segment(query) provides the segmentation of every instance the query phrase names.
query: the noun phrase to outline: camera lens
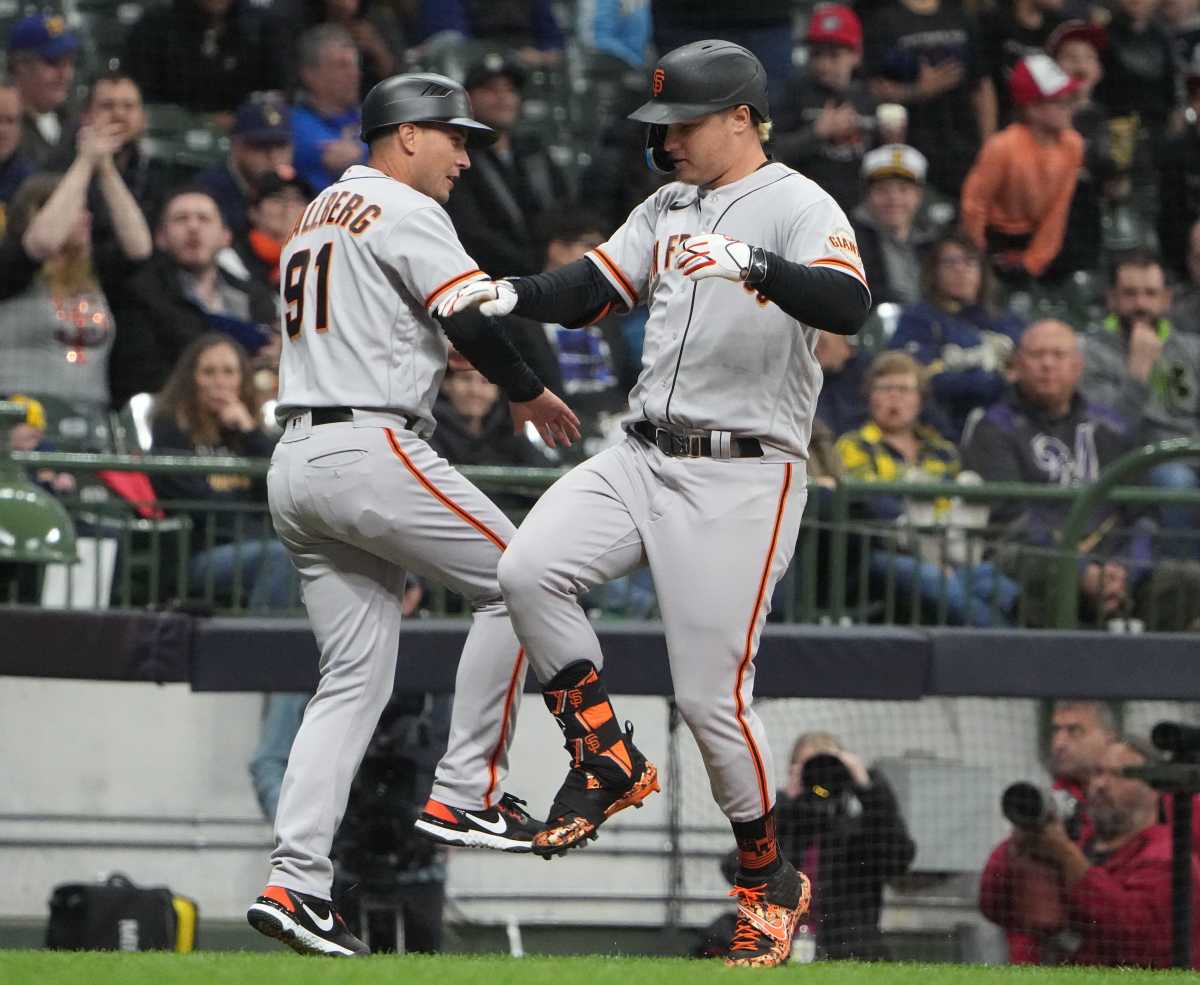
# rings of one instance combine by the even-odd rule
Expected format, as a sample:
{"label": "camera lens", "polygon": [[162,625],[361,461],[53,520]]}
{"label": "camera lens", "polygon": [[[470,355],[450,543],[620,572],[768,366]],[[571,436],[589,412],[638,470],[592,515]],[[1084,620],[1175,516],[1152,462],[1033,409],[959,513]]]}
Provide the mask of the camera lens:
{"label": "camera lens", "polygon": [[1001,804],[1002,813],[1008,821],[1016,827],[1027,830],[1037,830],[1044,826],[1053,815],[1053,808],[1041,788],[1029,782],[1016,782],[1006,788],[1002,795]]}
{"label": "camera lens", "polygon": [[835,799],[851,787],[852,780],[848,769],[841,759],[835,755],[823,753],[812,756],[805,763],[802,770],[801,777],[804,786],[818,797]]}

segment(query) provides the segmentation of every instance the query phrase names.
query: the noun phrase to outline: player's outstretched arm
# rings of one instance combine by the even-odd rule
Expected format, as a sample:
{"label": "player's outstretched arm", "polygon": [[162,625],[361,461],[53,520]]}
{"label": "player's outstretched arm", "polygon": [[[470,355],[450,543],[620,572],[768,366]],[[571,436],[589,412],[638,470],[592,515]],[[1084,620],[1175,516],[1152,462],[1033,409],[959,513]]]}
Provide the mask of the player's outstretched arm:
{"label": "player's outstretched arm", "polygon": [[581,327],[597,321],[622,301],[616,291],[588,259],[580,259],[554,271],[498,281],[475,281],[450,294],[437,305],[435,312],[439,318],[449,317],[468,308],[477,307],[482,314],[493,317],[501,317],[513,312],[534,320],[571,327]]}
{"label": "player's outstretched arm", "polygon": [[548,447],[555,448],[560,444],[567,447],[580,438],[579,419],[571,409],[550,390],[544,389],[540,395],[531,400],[522,402],[510,402],[515,433],[522,433],[526,423],[532,423]]}
{"label": "player's outstretched arm", "polygon": [[856,276],[832,268],[794,263],[774,253],[719,234],[704,234],[688,238],[681,244],[673,265],[693,282],[716,277],[746,284],[777,305],[790,316],[808,325],[838,334],[850,335],[858,331],[870,310],[870,292]]}
{"label": "player's outstretched arm", "polygon": [[545,391],[543,383],[525,362],[499,323],[491,321],[480,314],[476,307],[469,307],[449,317],[438,317],[442,329],[458,351],[491,382],[500,387],[511,402],[531,401]]}

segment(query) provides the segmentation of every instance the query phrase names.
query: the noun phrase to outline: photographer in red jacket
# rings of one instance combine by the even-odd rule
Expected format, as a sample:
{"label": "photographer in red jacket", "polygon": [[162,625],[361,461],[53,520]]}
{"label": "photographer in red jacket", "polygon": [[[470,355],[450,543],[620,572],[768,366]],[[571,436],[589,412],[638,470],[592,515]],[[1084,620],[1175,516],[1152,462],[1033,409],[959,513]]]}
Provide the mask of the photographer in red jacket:
{"label": "photographer in red jacket", "polygon": [[[1010,955],[1015,963],[1063,963],[1096,965],[1170,967],[1171,960],[1171,837],[1168,825],[1160,823],[1160,796],[1143,781],[1124,777],[1124,768],[1149,764],[1158,757],[1141,739],[1123,738],[1109,745],[1087,787],[1088,807],[1095,835],[1081,846],[1071,840],[1061,820],[1052,820],[1036,830],[1016,830],[992,852],[980,881],[980,909],[986,917],[1009,931],[1011,946],[1015,937],[1028,945]],[[1200,912],[1192,920],[1192,955],[1200,955]],[[1200,863],[1192,856],[1193,887],[1200,883]]]}

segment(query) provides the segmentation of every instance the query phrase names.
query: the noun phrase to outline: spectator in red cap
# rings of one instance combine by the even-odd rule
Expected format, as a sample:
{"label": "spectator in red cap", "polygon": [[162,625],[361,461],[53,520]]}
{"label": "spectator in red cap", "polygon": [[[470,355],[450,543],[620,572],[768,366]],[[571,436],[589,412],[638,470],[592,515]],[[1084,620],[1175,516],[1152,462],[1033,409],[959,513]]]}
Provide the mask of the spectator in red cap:
{"label": "spectator in red cap", "polygon": [[25,17],[14,24],[9,33],[7,45],[7,61],[9,76],[20,94],[24,112],[21,152],[41,166],[73,131],[67,123],[66,105],[70,97],[79,42],[75,34],[69,30],[63,15],[44,13]]}
{"label": "spectator in red cap", "polygon": [[1010,95],[1022,118],[988,139],[963,185],[960,212],[963,228],[976,244],[987,251],[999,274],[1018,283],[1027,277],[1040,278],[1060,251],[1071,201],[1083,159],[1083,138],[1071,128],[1072,96],[1079,86],[1045,53],[1026,56],[1017,65],[1009,80]]}
{"label": "spectator in red cap", "polygon": [[1052,33],[1063,19],[1060,12],[1065,0],[1001,0],[981,17],[980,29],[982,61],[993,82],[997,97],[999,126],[1004,126],[1012,121],[1014,108],[1009,95],[1008,80],[1018,61],[1026,55],[1041,51]]}
{"label": "spectator in red cap", "polygon": [[839,4],[818,5],[810,16],[806,38],[808,58],[804,74],[791,78],[783,105],[775,113],[774,156],[824,187],[846,212],[850,212],[859,200],[858,172],[869,141],[875,106],[863,81],[855,77],[862,60],[862,26],[854,10]]}

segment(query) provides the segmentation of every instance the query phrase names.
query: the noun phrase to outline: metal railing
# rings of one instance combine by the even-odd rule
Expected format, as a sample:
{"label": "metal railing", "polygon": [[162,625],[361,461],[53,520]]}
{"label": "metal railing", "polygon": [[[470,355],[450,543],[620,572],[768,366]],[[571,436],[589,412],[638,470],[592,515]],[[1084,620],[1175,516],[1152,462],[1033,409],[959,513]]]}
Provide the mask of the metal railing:
{"label": "metal railing", "polygon": [[[792,565],[775,593],[774,617],[786,622],[866,622],[915,625],[986,624],[955,611],[959,594],[971,597],[973,605],[996,614],[997,625],[1056,625],[1066,629],[1077,625],[1079,604],[1076,562],[1095,508],[1105,500],[1126,505],[1200,504],[1200,492],[1139,487],[1116,488],[1118,483],[1162,461],[1200,454],[1200,441],[1181,440],[1139,449],[1117,462],[1090,486],[1066,487],[1015,483],[964,485],[939,482],[879,482],[845,479],[831,490],[814,485]],[[190,558],[218,546],[215,521],[224,522],[234,541],[270,536],[269,516],[265,503],[158,502],[166,518],[139,517],[133,504],[84,481],[78,495],[63,500],[83,536],[110,537],[117,542],[117,560],[110,600],[119,607],[163,605],[174,599],[228,613],[246,612],[247,578],[240,558],[235,562],[232,584],[219,592],[210,573],[199,585],[188,573]],[[959,500],[967,504],[1060,504],[1066,517],[1055,546],[1023,549],[1025,559],[1042,555],[1056,575],[1038,590],[1053,598],[1037,598],[1017,572],[1008,572],[1021,588],[1013,611],[999,616],[1003,580],[992,578],[990,600],[978,582],[980,567],[961,559],[985,560],[1018,547],[995,527],[899,526],[869,517],[871,501],[881,496],[898,497],[908,502]],[[27,470],[53,469],[84,476],[103,471],[133,471],[151,474],[238,474],[261,479],[268,473],[268,461],[220,456],[147,456],[19,452],[11,458]],[[488,494],[535,498],[565,471],[557,469],[464,466],[460,471]],[[430,615],[465,614],[465,609],[442,588],[430,585],[421,608]],[[294,574],[287,605],[272,607],[279,615],[299,612],[299,596]],[[1030,617],[1031,605],[1050,611],[1043,623]],[[622,614],[600,604],[592,612],[599,617]],[[914,555],[926,559],[914,577]]]}

